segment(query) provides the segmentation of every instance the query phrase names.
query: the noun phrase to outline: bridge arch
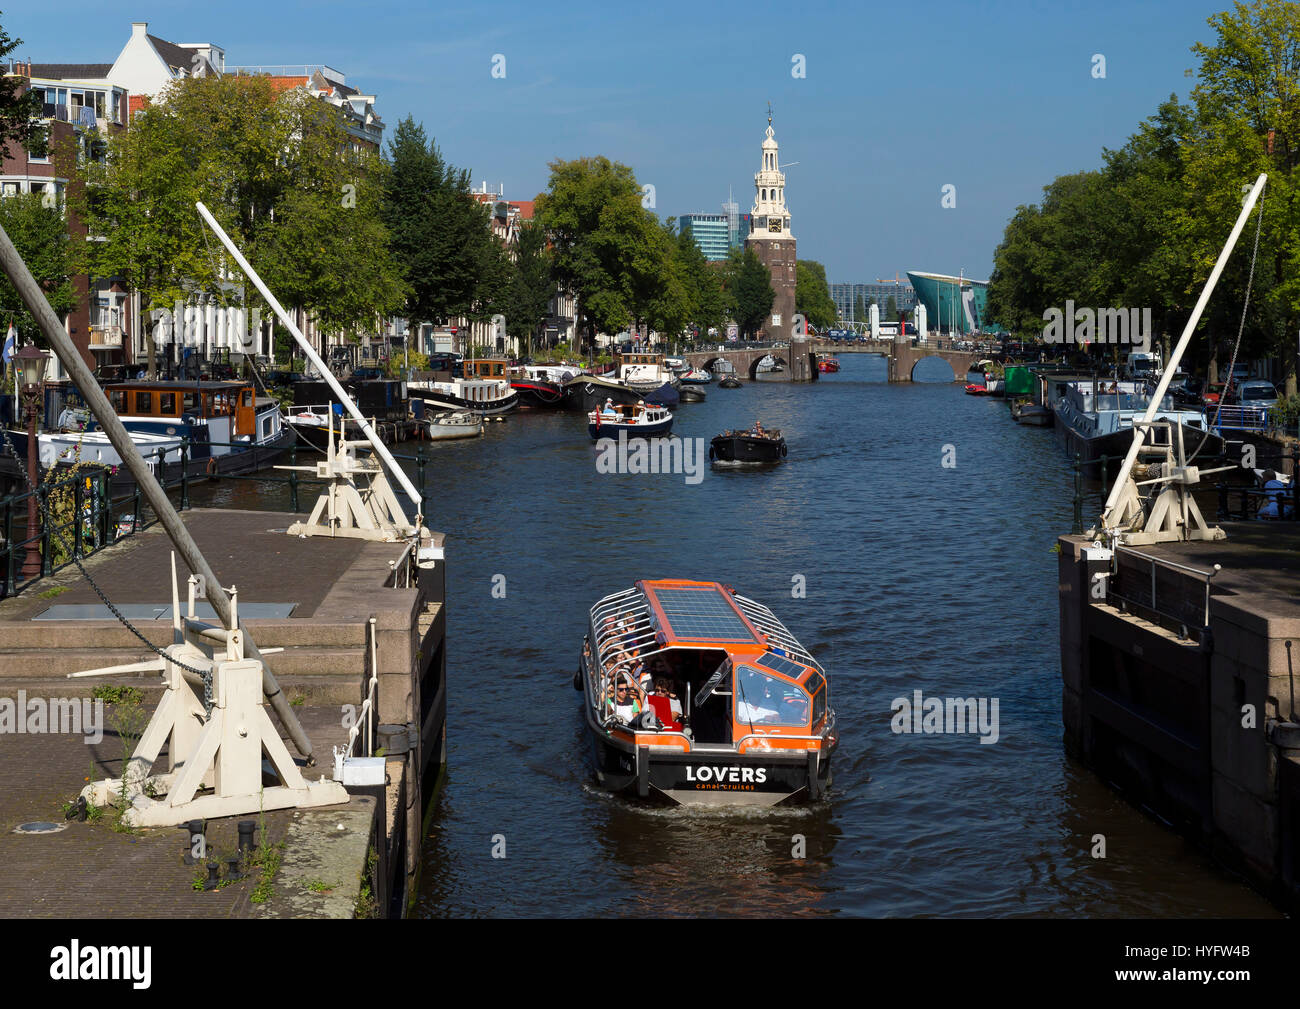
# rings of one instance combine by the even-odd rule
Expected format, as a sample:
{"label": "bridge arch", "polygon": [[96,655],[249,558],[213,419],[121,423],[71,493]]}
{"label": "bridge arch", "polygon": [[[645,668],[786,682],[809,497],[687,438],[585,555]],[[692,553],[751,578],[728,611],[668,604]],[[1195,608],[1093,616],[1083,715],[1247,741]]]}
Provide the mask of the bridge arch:
{"label": "bridge arch", "polygon": [[[751,381],[756,381],[758,366],[762,360],[769,352],[763,353],[755,353],[748,367],[748,376]],[[788,371],[790,367],[789,361],[779,354],[772,354],[776,364],[783,366]]]}
{"label": "bridge arch", "polygon": [[[909,381],[917,382],[916,371],[925,361],[936,361],[943,365],[942,369],[935,365],[926,365],[924,370],[931,370],[936,373],[936,377],[924,377],[919,380],[924,383],[933,383],[956,382],[958,378],[953,362],[946,357],[938,354],[927,354],[915,359],[909,373]],[[945,370],[950,377],[946,378],[942,377]]]}

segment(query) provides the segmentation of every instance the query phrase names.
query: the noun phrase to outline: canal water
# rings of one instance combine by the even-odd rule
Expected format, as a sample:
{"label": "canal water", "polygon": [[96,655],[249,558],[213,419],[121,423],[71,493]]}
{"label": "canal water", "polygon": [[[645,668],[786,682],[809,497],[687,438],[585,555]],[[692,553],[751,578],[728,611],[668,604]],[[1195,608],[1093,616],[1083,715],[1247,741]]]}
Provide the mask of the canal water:
{"label": "canal water", "polygon": [[[762,382],[731,391],[708,387],[708,401],[679,408],[673,433],[699,439],[758,420],[785,433],[789,461],[767,471],[710,471],[694,484],[679,474],[600,474],[584,420],[569,414],[514,414],[479,440],[432,445],[430,526],[448,533],[448,774],[426,842],[417,914],[430,917],[605,915],[1133,916],[1276,915],[1271,906],[1167,828],[1124,801],[1062,751],[1055,538],[1072,520],[1072,472],[1049,430],[1015,426],[1001,401],[965,396],[941,361],[923,361],[917,377],[937,380],[889,386],[882,358],[844,354],[842,371],[807,386]],[[646,808],[593,788],[578,694],[571,683],[591,604],[641,578],[717,579],[770,606],[828,669],[841,735],[829,800],[810,808],[733,813]],[[894,698],[924,696],[998,699],[998,738],[987,745],[975,734],[896,734],[891,728]],[[194,493],[194,504],[283,505],[283,491],[230,481]]]}

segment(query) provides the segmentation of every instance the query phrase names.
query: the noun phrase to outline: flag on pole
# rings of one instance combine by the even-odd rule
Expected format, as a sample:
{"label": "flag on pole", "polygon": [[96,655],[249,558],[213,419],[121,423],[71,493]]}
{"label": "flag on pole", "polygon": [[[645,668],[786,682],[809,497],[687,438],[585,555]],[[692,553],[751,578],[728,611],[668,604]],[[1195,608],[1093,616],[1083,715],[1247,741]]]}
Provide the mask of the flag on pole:
{"label": "flag on pole", "polygon": [[[6,338],[3,347],[2,358],[4,365],[8,366],[16,352],[17,333],[11,317]],[[14,422],[17,423],[18,417],[18,379],[16,365],[14,371],[14,383],[13,414]]]}

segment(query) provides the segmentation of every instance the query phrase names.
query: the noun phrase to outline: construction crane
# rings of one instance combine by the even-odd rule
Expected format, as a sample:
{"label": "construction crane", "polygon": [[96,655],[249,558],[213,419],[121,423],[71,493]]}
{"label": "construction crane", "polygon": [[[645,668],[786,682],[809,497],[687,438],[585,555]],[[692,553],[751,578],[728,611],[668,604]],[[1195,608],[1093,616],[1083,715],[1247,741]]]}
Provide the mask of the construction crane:
{"label": "construction crane", "polygon": [[876,278],[876,283],[881,284],[888,284],[901,285],[905,283],[910,283],[910,281],[905,279],[900,278],[899,274],[896,272],[894,280],[890,280],[886,278]]}

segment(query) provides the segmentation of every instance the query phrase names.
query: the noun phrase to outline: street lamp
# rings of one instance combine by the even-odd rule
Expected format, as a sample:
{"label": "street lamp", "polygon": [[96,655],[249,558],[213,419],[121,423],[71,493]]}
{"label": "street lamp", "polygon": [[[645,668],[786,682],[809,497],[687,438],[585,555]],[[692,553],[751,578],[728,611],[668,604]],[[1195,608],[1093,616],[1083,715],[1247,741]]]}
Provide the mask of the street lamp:
{"label": "street lamp", "polygon": [[39,526],[37,492],[37,465],[38,447],[35,429],[48,353],[28,343],[12,357],[22,397],[27,410],[27,475],[31,493],[28,500],[27,534],[28,543],[20,576],[25,580],[36,578],[41,574],[42,566],[37,540]]}

